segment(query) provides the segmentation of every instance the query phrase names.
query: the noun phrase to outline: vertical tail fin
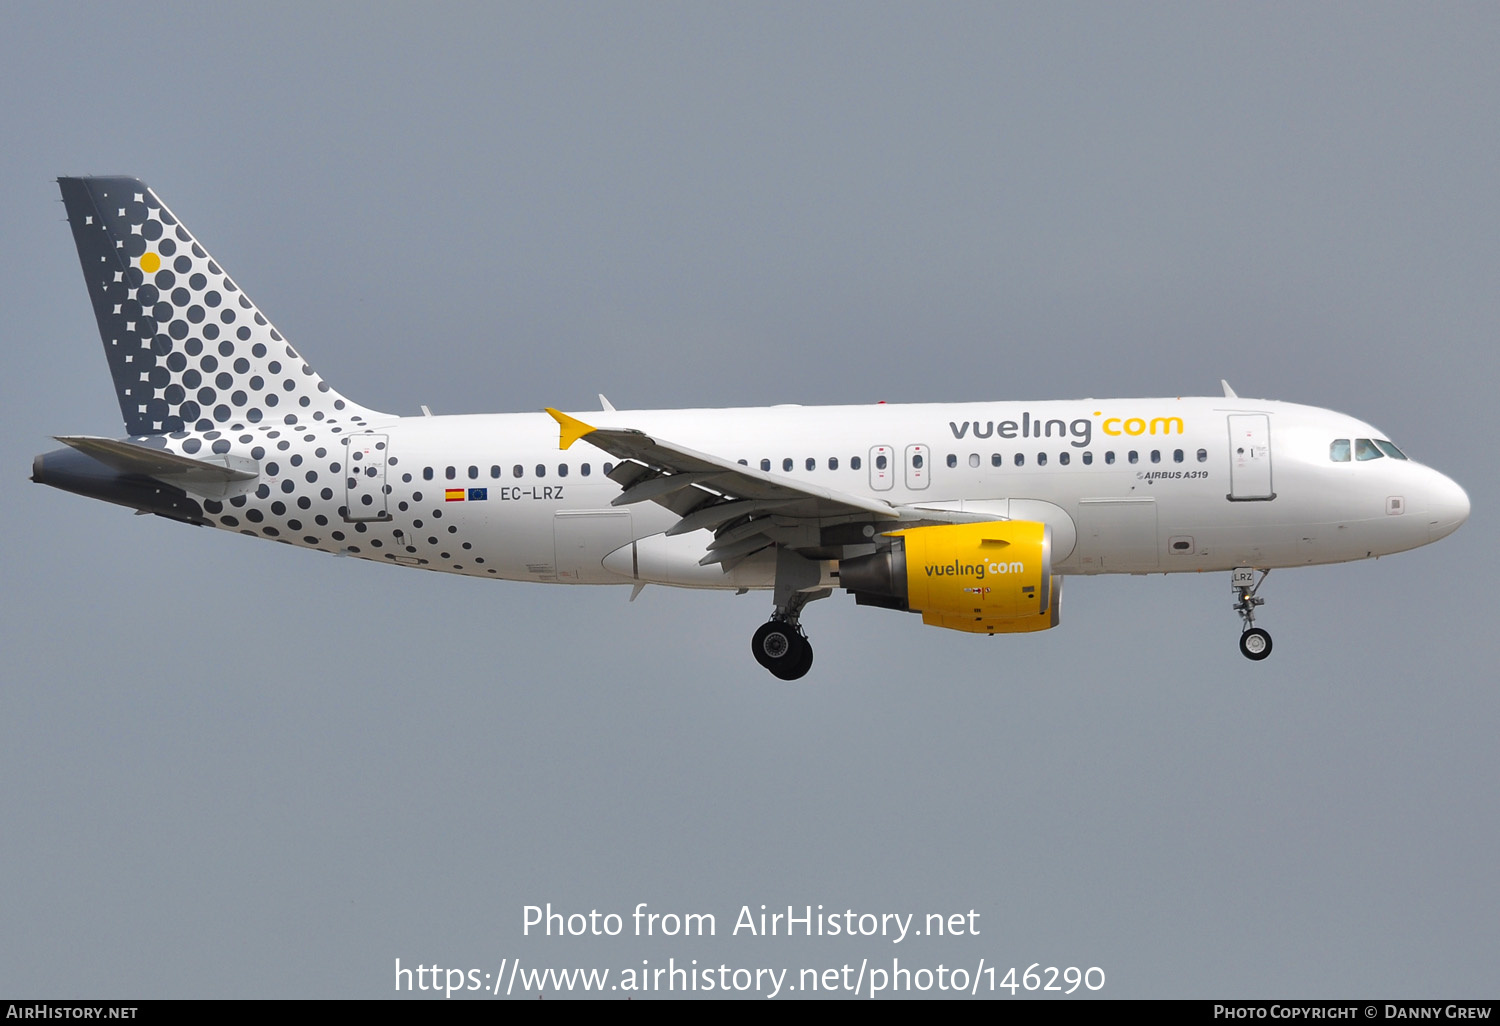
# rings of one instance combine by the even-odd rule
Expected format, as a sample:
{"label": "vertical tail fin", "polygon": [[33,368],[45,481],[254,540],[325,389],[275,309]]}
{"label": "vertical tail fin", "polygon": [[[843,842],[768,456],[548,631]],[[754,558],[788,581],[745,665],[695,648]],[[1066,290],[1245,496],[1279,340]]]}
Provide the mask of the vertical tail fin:
{"label": "vertical tail fin", "polygon": [[381,415],[351,402],[325,384],[146,184],[131,178],[62,178],[58,181],[126,426],[132,436],[221,429],[240,423],[360,422]]}

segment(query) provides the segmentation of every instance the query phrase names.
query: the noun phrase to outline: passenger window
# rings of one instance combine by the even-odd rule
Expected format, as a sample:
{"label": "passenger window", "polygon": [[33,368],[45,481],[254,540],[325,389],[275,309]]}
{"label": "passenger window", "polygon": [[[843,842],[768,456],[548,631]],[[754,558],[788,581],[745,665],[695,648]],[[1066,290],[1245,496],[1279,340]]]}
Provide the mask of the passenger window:
{"label": "passenger window", "polygon": [[497,479],[501,477],[501,468],[497,465],[493,465],[490,469],[490,475],[492,479]]}
{"label": "passenger window", "polygon": [[1014,466],[1024,466],[1025,460],[1024,454],[1017,453],[1014,458]]}
{"label": "passenger window", "polygon": [[791,472],[793,468],[794,462],[791,458],[784,458],[782,466],[784,472]]}
{"label": "passenger window", "polygon": [[1176,449],[1173,454],[1173,461],[1176,463],[1180,463],[1184,462],[1184,452],[1180,449]]}
{"label": "passenger window", "polygon": [[1161,454],[1159,450],[1152,450],[1150,454],[1150,461],[1154,464],[1160,463],[1161,458]]}
{"label": "passenger window", "polygon": [[969,465],[973,468],[978,468],[981,462],[979,454],[975,453],[971,453],[969,457]]}
{"label": "passenger window", "polygon": [[602,472],[606,477],[610,474],[614,466],[611,462],[605,462],[602,467]]}
{"label": "passenger window", "polygon": [[1329,456],[1331,461],[1336,462],[1349,462],[1351,458],[1351,448],[1349,439],[1337,439],[1331,442]]}
{"label": "passenger window", "polygon": [[1390,442],[1386,440],[1376,439],[1375,443],[1386,455],[1398,460],[1406,460],[1409,458],[1405,454]]}
{"label": "passenger window", "polygon": [[522,465],[513,465],[513,478],[519,479],[523,477],[524,471]]}
{"label": "passenger window", "polygon": [[1003,458],[1001,454],[995,453],[991,457],[991,465],[994,467],[1001,467],[1003,464]]}
{"label": "passenger window", "polygon": [[559,464],[557,470],[559,477],[566,477],[568,474],[568,464]]}
{"label": "passenger window", "polygon": [[433,479],[434,476],[433,467],[426,467],[423,471],[423,479],[429,481]]}
{"label": "passenger window", "polygon": [[1082,462],[1086,465],[1091,465],[1093,461],[1093,455],[1091,451],[1085,451],[1082,455]]}
{"label": "passenger window", "polygon": [[748,461],[744,459],[741,459],[737,461],[740,465],[749,467]]}
{"label": "passenger window", "polygon": [[1115,455],[1113,451],[1106,451],[1105,456],[1105,464],[1115,464]]}
{"label": "passenger window", "polygon": [[1070,462],[1070,453],[1064,451],[1059,454],[1059,463],[1062,465],[1068,465]]}
{"label": "passenger window", "polygon": [[887,457],[883,454],[876,457],[876,469],[881,470],[887,469],[888,461]]}
{"label": "passenger window", "polygon": [[924,457],[919,454],[914,454],[912,458],[912,465],[914,469],[921,469],[924,465]]}
{"label": "passenger window", "polygon": [[472,464],[468,469],[468,477],[472,480],[477,480],[479,476],[479,468]]}
{"label": "passenger window", "polygon": [[1128,453],[1128,462],[1135,465],[1139,460],[1139,456],[1138,452],[1134,450],[1130,450]]}
{"label": "passenger window", "polygon": [[1384,454],[1378,449],[1370,439],[1358,438],[1355,442],[1355,460],[1364,461],[1382,458]]}
{"label": "passenger window", "polygon": [[1037,466],[1045,466],[1047,463],[1047,453],[1039,453],[1037,456]]}
{"label": "passenger window", "polygon": [[764,472],[769,472],[771,469],[771,462],[767,457],[760,460],[760,469]]}
{"label": "passenger window", "polygon": [[452,480],[456,478],[456,468],[452,466],[448,466],[445,471],[445,476],[448,480]]}
{"label": "passenger window", "polygon": [[581,476],[588,477],[591,473],[591,465],[588,463],[583,463],[580,468],[580,472]]}
{"label": "passenger window", "polygon": [[860,456],[853,456],[850,460],[851,469],[858,471],[861,467],[862,462]]}
{"label": "passenger window", "polygon": [[837,457],[828,457],[828,469],[832,471],[839,469],[839,461]]}
{"label": "passenger window", "polygon": [[1206,449],[1200,448],[1197,452],[1197,461],[1201,463],[1207,461],[1208,455]]}
{"label": "passenger window", "polygon": [[536,478],[545,478],[546,470],[545,465],[539,464],[535,467]]}
{"label": "passenger window", "polygon": [[810,457],[805,460],[805,467],[807,471],[814,471],[816,468],[816,459]]}

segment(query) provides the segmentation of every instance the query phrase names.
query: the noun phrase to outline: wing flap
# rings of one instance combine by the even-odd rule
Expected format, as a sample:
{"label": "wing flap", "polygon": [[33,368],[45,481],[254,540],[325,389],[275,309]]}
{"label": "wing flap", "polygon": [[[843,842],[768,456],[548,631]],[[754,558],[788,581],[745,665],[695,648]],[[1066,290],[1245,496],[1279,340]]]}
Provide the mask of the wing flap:
{"label": "wing flap", "polygon": [[757,500],[733,500],[705,506],[685,516],[665,532],[669,537],[702,529],[717,529],[732,520],[778,510],[791,502],[769,502]]}

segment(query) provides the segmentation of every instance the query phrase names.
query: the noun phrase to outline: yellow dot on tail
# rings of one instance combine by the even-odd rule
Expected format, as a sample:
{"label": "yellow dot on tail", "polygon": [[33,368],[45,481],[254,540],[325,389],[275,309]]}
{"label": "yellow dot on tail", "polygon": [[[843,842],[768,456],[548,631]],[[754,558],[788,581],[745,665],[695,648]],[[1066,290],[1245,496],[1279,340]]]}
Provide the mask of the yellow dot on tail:
{"label": "yellow dot on tail", "polygon": [[160,268],[161,262],[160,258],[156,253],[147,251],[140,259],[140,266],[142,270],[148,273],[154,273]]}

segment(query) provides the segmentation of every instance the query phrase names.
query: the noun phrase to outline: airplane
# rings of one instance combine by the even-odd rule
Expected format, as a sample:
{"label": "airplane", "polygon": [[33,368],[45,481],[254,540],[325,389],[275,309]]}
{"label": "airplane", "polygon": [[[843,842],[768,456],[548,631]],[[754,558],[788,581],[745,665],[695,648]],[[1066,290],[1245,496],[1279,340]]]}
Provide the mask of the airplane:
{"label": "airplane", "polygon": [[600,411],[399,417],[362,406],[327,385],[148,185],[127,177],[62,177],[58,182],[125,423],[125,437],[56,436],[65,447],[34,457],[32,481],[179,521],[405,567],[500,580],[632,587],[632,601],[646,585],[772,593],[773,613],[751,638],[755,660],[783,681],[804,677],[814,656],[800,619],[807,603],[844,589],[860,604],[920,614],[924,624],[991,636],[1057,627],[1063,579],[1074,575],[1229,572],[1243,655],[1257,661],[1271,654],[1271,635],[1254,623],[1270,570],[1378,557],[1441,540],[1465,522],[1471,506],[1463,488],[1410,458],[1377,428],[1341,413],[1283,402],[1241,398],[1223,381],[1222,396],[725,409],[621,410],[600,395]]}

